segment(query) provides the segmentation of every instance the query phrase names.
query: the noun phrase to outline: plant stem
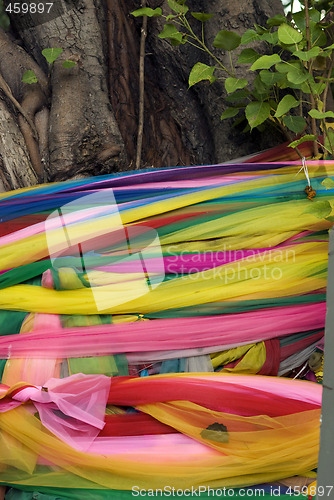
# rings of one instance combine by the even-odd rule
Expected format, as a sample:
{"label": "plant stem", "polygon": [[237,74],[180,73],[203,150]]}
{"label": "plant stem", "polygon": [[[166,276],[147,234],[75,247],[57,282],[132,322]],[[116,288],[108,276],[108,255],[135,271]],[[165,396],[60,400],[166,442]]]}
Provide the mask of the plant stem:
{"label": "plant stem", "polygon": [[[322,111],[324,112],[326,111],[327,103],[327,99],[328,91],[330,87],[329,81],[327,81],[326,84],[325,91],[324,89],[322,101],[323,101],[323,107]],[[327,76],[327,80],[329,80],[330,79],[333,67],[333,63],[334,63],[332,56]]]}
{"label": "plant stem", "polygon": [[[145,48],[145,44],[147,33],[147,16],[143,16],[143,19],[141,31],[140,48],[139,71],[139,100],[138,123],[137,148],[136,153],[136,161],[135,168],[140,169],[142,150],[143,131],[144,121],[144,70]],[[142,7],[146,7],[146,0],[142,0]]]}
{"label": "plant stem", "polygon": [[[311,47],[310,32],[310,21],[308,7],[308,0],[304,0],[305,11],[306,33],[307,48],[309,51]],[[311,118],[311,129],[313,135],[318,136],[317,131],[316,122],[314,118]],[[313,154],[315,157],[319,155],[319,150],[317,142],[313,140]],[[311,93],[310,95],[311,99],[311,108],[316,109],[315,101],[312,89],[310,87]],[[312,68],[308,62],[308,71],[313,79]]]}
{"label": "plant stem", "polygon": [[310,33],[310,21],[308,7],[308,0],[304,0],[305,12],[306,31],[307,50],[310,50],[311,46]]}
{"label": "plant stem", "polygon": [[184,25],[186,28],[196,40],[203,48],[218,64],[229,76],[234,77],[234,74],[229,71],[220,61],[210,50],[206,45],[206,44],[201,41],[193,31],[187,19],[184,16],[183,22],[184,20]]}
{"label": "plant stem", "polygon": [[[327,81],[326,84],[322,97],[323,107],[322,111],[325,113],[326,112],[327,102],[328,91],[330,87],[329,81]],[[332,152],[331,155],[334,152],[333,145],[331,142],[331,139],[330,134],[327,134],[327,128],[325,118],[323,121],[323,142],[325,146],[326,135],[328,137],[328,141],[329,141]],[[333,67],[333,59],[331,56],[331,60],[327,76],[327,80],[329,80],[330,79]]]}
{"label": "plant stem", "polygon": [[13,104],[16,108],[22,115],[29,125],[32,131],[35,140],[38,141],[38,133],[34,123],[13,95],[11,90],[7,83],[3,77],[0,72],[0,88]]}
{"label": "plant stem", "polygon": [[[287,131],[285,127],[277,120],[278,127],[279,127],[286,139],[290,142],[292,142],[292,139],[290,135]],[[293,148],[297,153],[300,158],[301,159],[305,158],[304,157],[301,153],[297,146],[296,148]]]}
{"label": "plant stem", "polygon": [[233,74],[234,77],[235,75],[235,71],[233,65],[231,53],[231,51],[229,51],[229,58],[230,62],[231,70]]}

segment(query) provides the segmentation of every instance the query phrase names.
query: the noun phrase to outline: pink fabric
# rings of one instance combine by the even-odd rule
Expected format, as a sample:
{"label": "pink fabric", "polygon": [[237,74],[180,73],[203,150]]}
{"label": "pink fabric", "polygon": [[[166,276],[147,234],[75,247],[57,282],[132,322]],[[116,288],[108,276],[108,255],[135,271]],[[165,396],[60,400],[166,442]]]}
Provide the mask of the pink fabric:
{"label": "pink fabric", "polygon": [[79,373],[63,379],[50,379],[43,388],[35,386],[25,387],[14,394],[11,401],[0,401],[0,412],[7,411],[27,401],[32,401],[38,412],[43,425],[53,433],[74,448],[84,451],[90,447],[104,425],[104,415],[110,389],[111,379],[103,375],[86,375]]}
{"label": "pink fabric", "polygon": [[[221,456],[221,452],[207,446],[181,433],[157,435],[128,436],[106,437],[98,437],[87,451],[94,454],[113,455],[121,454],[127,456],[136,457],[136,460],[146,459],[150,459],[155,462],[159,462],[174,461],[176,456],[181,455],[186,462],[193,461],[198,463],[198,456],[205,457],[208,461],[212,458]],[[163,454],[160,452],[163,448]]]}
{"label": "pink fabric", "polygon": [[307,331],[323,328],[325,323],[326,302],[321,303],[272,308],[235,314],[188,318],[157,319],[153,321],[140,321],[132,323],[114,324],[62,329],[56,326],[46,327],[24,335],[13,335],[0,337],[0,358],[48,358],[79,357],[87,355],[94,356],[122,353],[139,353],[147,350],[148,346],[151,352],[218,347],[229,348],[233,346],[243,345],[273,338],[281,337],[302,331]]}

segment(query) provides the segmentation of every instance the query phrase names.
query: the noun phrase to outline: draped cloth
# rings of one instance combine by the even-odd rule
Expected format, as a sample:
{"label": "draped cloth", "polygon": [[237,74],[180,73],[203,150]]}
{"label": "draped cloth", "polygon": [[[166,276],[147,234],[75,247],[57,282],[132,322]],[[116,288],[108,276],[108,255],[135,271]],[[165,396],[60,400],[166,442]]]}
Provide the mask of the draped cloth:
{"label": "draped cloth", "polygon": [[334,175],[334,162],[307,162],[315,199],[307,200],[299,162],[243,163],[151,170],[50,184],[0,194],[0,429],[0,483],[44,491],[58,489],[94,491],[114,490],[129,492],[134,485],[143,488],[162,488],[167,484],[181,489],[207,484],[214,488],[250,486],[308,473],[317,466],[321,402],[321,384],[288,378],[291,372],[303,365],[322,340],[325,326],[328,235],[332,220],[317,217],[313,209],[317,201],[334,201],[334,189],[326,189],[322,180]]}
{"label": "draped cloth", "polygon": [[[194,374],[190,375],[162,375],[157,377],[112,379],[108,399],[110,403],[135,406],[139,410],[174,428],[179,433],[166,435],[108,438],[96,438],[84,454],[46,431],[47,423],[38,419],[22,406],[0,413],[0,424],[4,437],[9,436],[11,445],[1,458],[1,463],[7,465],[3,472],[5,482],[28,484],[44,484],[44,476],[50,486],[55,486],[60,479],[64,487],[99,487],[116,488],[121,484],[126,489],[130,489],[134,481],[143,487],[162,487],[167,483],[180,488],[203,484],[215,486],[234,486],[259,483],[289,476],[288,472],[302,473],[315,467],[317,459],[320,417],[321,386],[308,382],[258,376]],[[72,414],[66,401],[75,402],[77,385],[98,383],[83,376],[57,384],[52,380],[45,385],[50,388],[50,396],[37,388],[21,386],[3,392],[2,410],[29,398],[47,407],[52,399],[63,412],[63,418]],[[221,426],[223,430],[206,432],[215,423]],[[74,410],[73,416],[86,419],[84,414]],[[91,416],[90,425],[97,425]],[[91,391],[91,400],[97,395]]]}

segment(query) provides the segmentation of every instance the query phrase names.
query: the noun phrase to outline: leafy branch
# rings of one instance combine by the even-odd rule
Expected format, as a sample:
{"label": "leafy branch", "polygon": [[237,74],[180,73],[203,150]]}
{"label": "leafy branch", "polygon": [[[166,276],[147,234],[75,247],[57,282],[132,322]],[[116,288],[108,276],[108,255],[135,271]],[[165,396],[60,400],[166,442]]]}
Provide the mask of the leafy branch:
{"label": "leafy branch", "polygon": [[[46,60],[48,64],[49,68],[49,79],[55,62],[58,58],[63,52],[63,48],[47,48],[42,51],[42,54]],[[38,79],[33,70],[27,70],[23,75],[22,82],[29,84],[37,83]],[[64,68],[71,68],[75,66],[77,62],[70,60],[66,60],[61,63]]]}
{"label": "leafy branch", "polygon": [[[235,32],[224,30],[219,31],[212,42],[213,47],[228,53],[230,64],[228,69],[205,41],[204,32],[204,24],[212,18],[213,14],[202,12],[190,12],[185,0],[168,0],[168,4],[173,14],[164,15],[161,9],[142,8],[131,13],[135,16],[160,17],[166,20],[162,31],[158,36],[162,39],[167,39],[174,46],[188,43],[208,54],[213,62],[211,66],[198,61],[191,70],[189,76],[189,87],[206,80],[211,84],[218,79],[223,79],[227,95],[224,99],[228,107],[222,114],[221,119],[234,118],[238,121],[243,117],[247,120],[247,131],[263,125],[267,120],[279,128],[290,141],[290,146],[298,150],[298,146],[306,140],[312,140],[314,144],[314,156],[318,157],[320,149],[322,157],[334,154],[334,129],[329,120],[334,118],[334,111],[327,111],[327,97],[334,82],[333,65],[333,53],[334,45],[331,41],[331,30],[334,23],[323,21],[321,15],[322,8],[328,13],[333,6],[333,0],[318,2],[311,0],[304,0],[304,7],[301,11],[288,16],[278,15],[268,19],[266,27],[255,25],[254,29],[247,30],[241,37]],[[235,49],[239,52],[238,63],[248,65],[250,72],[255,73],[255,78],[237,78],[232,60],[232,54]],[[262,55],[249,45],[256,41],[264,43],[270,54]],[[200,35],[196,34],[192,26],[194,19],[201,24]],[[319,140],[320,130],[323,136],[323,142]]]}

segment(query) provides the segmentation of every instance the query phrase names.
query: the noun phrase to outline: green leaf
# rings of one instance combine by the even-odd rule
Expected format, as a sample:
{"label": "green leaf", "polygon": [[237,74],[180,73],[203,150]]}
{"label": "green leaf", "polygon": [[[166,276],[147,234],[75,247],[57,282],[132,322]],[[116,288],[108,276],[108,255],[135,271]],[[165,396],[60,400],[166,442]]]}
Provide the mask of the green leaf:
{"label": "green leaf", "polygon": [[224,443],[228,443],[229,441],[229,435],[227,431],[227,427],[224,424],[216,422],[212,424],[211,424],[205,429],[202,430],[200,434],[202,438],[202,439],[217,442]]}
{"label": "green leaf", "polygon": [[317,119],[334,118],[334,112],[332,111],[328,111],[324,113],[319,111],[315,109],[313,109],[308,112],[308,113],[311,117]]}
{"label": "green leaf", "polygon": [[321,182],[321,185],[323,185],[327,191],[329,189],[334,189],[334,180],[330,178],[326,178]]}
{"label": "green leaf", "polygon": [[239,79],[231,77],[230,77],[225,80],[225,88],[226,90],[229,94],[236,91],[236,90],[241,89],[247,86],[248,82],[246,79]]}
{"label": "green leaf", "polygon": [[181,2],[179,2],[175,0],[168,0],[168,4],[171,9],[172,10],[178,14],[185,14],[188,12],[189,8]]}
{"label": "green leaf", "polygon": [[309,9],[309,16],[312,21],[316,23],[318,23],[319,22],[321,18],[321,15],[318,9],[312,8],[313,9]]}
{"label": "green leaf", "polygon": [[47,48],[42,51],[42,54],[45,58],[49,64],[52,64],[60,55],[63,51],[63,49],[61,48]]}
{"label": "green leaf", "polygon": [[211,19],[214,15],[214,14],[205,13],[195,12],[191,12],[191,14],[193,17],[201,22],[205,22]]}
{"label": "green leaf", "polygon": [[305,70],[297,69],[292,70],[287,73],[287,78],[290,82],[295,84],[298,85],[302,83],[311,78],[310,74]]}
{"label": "green leaf", "polygon": [[326,34],[320,25],[316,23],[311,21],[310,24],[310,31],[311,45],[317,45],[322,46],[326,45],[327,41],[327,37]]}
{"label": "green leaf", "polygon": [[229,107],[223,112],[221,116],[221,120],[222,120],[226,119],[231,118],[237,115],[239,111],[239,108]]}
{"label": "green leaf", "polygon": [[322,200],[320,201],[313,201],[303,213],[304,214],[310,213],[311,214],[320,219],[321,219],[325,218],[331,214],[332,210],[332,208],[328,200]]}
{"label": "green leaf", "polygon": [[245,114],[248,122],[252,130],[255,126],[256,127],[265,121],[270,115],[270,105],[266,102],[256,101],[248,104],[245,109]]}
{"label": "green leaf", "polygon": [[8,30],[10,26],[10,20],[7,14],[6,15],[4,11],[3,13],[3,8],[4,7],[0,8],[0,11],[2,11],[0,14],[0,26],[3,30],[8,31]]}
{"label": "green leaf", "polygon": [[253,71],[260,69],[268,69],[275,64],[281,62],[281,58],[278,54],[275,54],[271,55],[265,55],[258,58],[252,65],[250,69]]}
{"label": "green leaf", "polygon": [[224,98],[225,101],[228,102],[240,102],[244,100],[249,94],[247,91],[243,90],[239,90]]}
{"label": "green leaf", "polygon": [[[306,27],[305,11],[301,9],[301,11],[293,13],[292,18],[297,27],[300,31],[304,31]],[[314,24],[320,21],[320,17],[319,12],[314,9],[309,9],[309,16],[311,20]]]}
{"label": "green leaf", "polygon": [[289,61],[287,62],[281,62],[277,64],[276,65],[275,67],[278,72],[283,73],[287,73],[293,70],[300,69],[301,69],[301,65],[299,61]]}
{"label": "green leaf", "polygon": [[254,95],[255,93],[258,95],[254,96],[259,100],[263,100],[268,96],[269,92],[269,88],[263,82],[260,77],[258,74],[254,80],[254,88],[255,90]]}
{"label": "green leaf", "polygon": [[255,23],[254,26],[256,31],[259,35],[263,35],[265,33],[269,33],[269,29],[268,28],[264,28],[264,27],[260,25]]}
{"label": "green leaf", "polygon": [[313,62],[312,70],[319,71],[323,72],[326,70],[327,64],[326,57],[320,55],[318,56],[317,56]]}
{"label": "green leaf", "polygon": [[327,134],[325,140],[325,146],[332,156],[334,153],[334,130],[331,128],[327,128]]}
{"label": "green leaf", "polygon": [[176,27],[172,24],[167,23],[166,25],[165,23],[163,30],[158,36],[159,38],[164,39],[168,39],[173,42],[176,42],[177,44],[181,44],[183,40],[183,33],[179,32]]}
{"label": "green leaf", "polygon": [[[311,87],[312,93],[313,91],[314,96],[320,96],[325,89],[326,87],[326,83],[322,82],[323,81],[315,83],[311,78],[308,83]],[[308,90],[305,91],[305,93],[310,93],[310,90],[308,86]],[[304,93],[304,89],[302,89],[303,91]]]}
{"label": "green leaf", "polygon": [[38,80],[35,74],[32,70],[28,70],[23,74],[22,81],[23,83],[32,84],[32,83],[36,83]]}
{"label": "green leaf", "polygon": [[189,75],[189,88],[199,82],[205,80],[209,80],[212,84],[216,79],[213,75],[215,68],[214,66],[207,66],[207,65],[200,62],[197,62],[193,67]]}
{"label": "green leaf", "polygon": [[271,44],[272,45],[276,45],[278,42],[278,33],[276,30],[275,32],[269,33],[264,33],[261,37],[261,39],[266,41],[266,42]]}
{"label": "green leaf", "polygon": [[303,31],[305,29],[306,25],[305,14],[303,10],[293,13],[292,17],[294,22],[299,30]]}
{"label": "green leaf", "polygon": [[316,46],[311,49],[307,51],[300,51],[300,50],[293,52],[293,55],[297,57],[301,60],[304,61],[308,61],[312,58],[313,58],[317,57],[321,49],[317,46]]}
{"label": "green leaf", "polygon": [[261,38],[261,37],[255,30],[251,29],[249,29],[243,34],[241,40],[241,44],[248,44],[254,41],[262,39]]}
{"label": "green leaf", "polygon": [[306,122],[304,118],[299,116],[287,116],[283,117],[283,122],[284,124],[287,128],[295,133],[301,133],[304,129],[306,125]]}
{"label": "green leaf", "polygon": [[280,14],[279,14],[272,17],[267,20],[267,24],[270,26],[278,26],[282,24],[282,23],[286,23],[286,18],[284,15]]}
{"label": "green leaf", "polygon": [[278,37],[281,42],[288,45],[293,44],[299,43],[302,40],[303,36],[300,32],[288,25],[288,24],[284,23],[279,26],[278,31]]}
{"label": "green leaf", "polygon": [[220,30],[217,34],[214,40],[213,45],[214,47],[219,48],[223,50],[231,51],[238,47],[239,46],[241,42],[241,38],[237,33],[230,31],[224,30]]}
{"label": "green leaf", "polygon": [[318,140],[316,139],[318,138],[314,135],[306,135],[292,142],[287,146],[290,147],[294,148],[301,144],[305,142],[312,141]]}
{"label": "green leaf", "polygon": [[76,64],[76,62],[75,61],[67,60],[63,62],[62,65],[65,68],[71,68],[75,66]]}
{"label": "green leaf", "polygon": [[251,48],[246,48],[248,49],[243,49],[238,58],[238,63],[247,63],[251,64],[255,62],[260,56],[255,50]]}
{"label": "green leaf", "polygon": [[261,70],[259,73],[261,79],[264,84],[268,86],[271,86],[277,83],[282,81],[285,77],[285,75],[281,73],[271,71],[267,70]]}
{"label": "green leaf", "polygon": [[[297,27],[300,31],[304,31],[306,27],[305,10],[300,10],[302,11],[297,12],[292,15],[294,21]],[[310,19],[314,22],[316,23],[320,21],[320,17],[319,12],[314,9],[309,9],[308,11]]]}
{"label": "green leaf", "polygon": [[145,15],[148,17],[159,17],[162,15],[162,11],[161,8],[151,9],[153,8],[144,7],[146,8],[141,8],[136,10],[130,13],[135,17],[140,17]]}
{"label": "green leaf", "polygon": [[288,94],[289,95],[285,95],[279,103],[276,112],[274,116],[276,117],[280,117],[288,112],[290,109],[295,107],[299,105],[299,103],[292,95]]}

